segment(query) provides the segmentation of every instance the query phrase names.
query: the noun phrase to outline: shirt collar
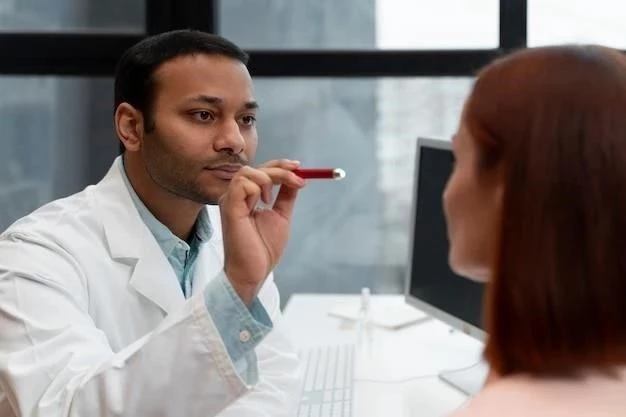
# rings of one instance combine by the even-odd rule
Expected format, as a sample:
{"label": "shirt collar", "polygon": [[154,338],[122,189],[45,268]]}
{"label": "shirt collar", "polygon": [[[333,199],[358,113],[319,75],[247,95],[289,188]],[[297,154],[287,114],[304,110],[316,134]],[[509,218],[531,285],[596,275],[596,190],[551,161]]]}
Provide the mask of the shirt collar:
{"label": "shirt collar", "polygon": [[[125,185],[138,212],[141,218],[156,239],[166,256],[169,256],[178,243],[188,249],[189,245],[184,241],[175,235],[162,223],[154,216],[141,200],[133,188],[125,171],[123,157],[121,154],[117,159],[118,166]],[[211,238],[213,230],[208,212],[204,207],[200,212],[195,224],[193,232],[195,239],[191,240],[192,244],[206,242]]]}

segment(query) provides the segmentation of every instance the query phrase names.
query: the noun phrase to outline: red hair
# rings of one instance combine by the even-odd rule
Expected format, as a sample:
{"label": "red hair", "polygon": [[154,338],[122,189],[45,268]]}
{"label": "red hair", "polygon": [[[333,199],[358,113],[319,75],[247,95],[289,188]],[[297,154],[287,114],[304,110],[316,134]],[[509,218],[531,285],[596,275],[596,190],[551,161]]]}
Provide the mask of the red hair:
{"label": "red hair", "polygon": [[485,301],[485,324],[488,335],[485,356],[494,371],[501,375],[525,372],[536,374],[559,374],[575,372],[584,368],[609,369],[616,364],[626,364],[626,58],[618,51],[596,46],[565,46],[527,49],[496,61],[480,72],[465,109],[464,121],[479,148],[481,172],[497,169],[501,174],[503,197],[498,250]]}

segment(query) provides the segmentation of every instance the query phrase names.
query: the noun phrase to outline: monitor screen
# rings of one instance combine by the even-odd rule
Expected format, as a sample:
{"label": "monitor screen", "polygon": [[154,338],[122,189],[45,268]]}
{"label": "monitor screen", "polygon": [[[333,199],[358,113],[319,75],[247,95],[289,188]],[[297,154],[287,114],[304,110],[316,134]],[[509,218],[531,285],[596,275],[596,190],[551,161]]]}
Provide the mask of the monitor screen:
{"label": "monitor screen", "polygon": [[480,339],[484,338],[481,318],[483,289],[484,285],[459,276],[452,272],[448,263],[448,243],[446,226],[442,205],[442,194],[453,167],[453,158],[451,148],[451,142],[419,138],[416,160],[416,171],[412,217],[413,226],[412,244],[409,250],[409,259],[406,295],[407,302],[454,327]]}

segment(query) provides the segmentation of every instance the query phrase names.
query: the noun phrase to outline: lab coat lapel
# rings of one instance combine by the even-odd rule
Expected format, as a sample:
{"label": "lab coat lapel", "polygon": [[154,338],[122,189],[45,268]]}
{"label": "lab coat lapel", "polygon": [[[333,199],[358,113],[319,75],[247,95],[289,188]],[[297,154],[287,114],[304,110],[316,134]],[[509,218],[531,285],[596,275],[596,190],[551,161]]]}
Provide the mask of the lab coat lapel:
{"label": "lab coat lapel", "polygon": [[170,264],[165,257],[161,249],[155,241],[156,248],[152,248],[139,258],[136,264],[131,277],[129,283],[135,290],[160,307],[167,313],[179,308],[184,304],[185,300],[183,293],[177,278]]}
{"label": "lab coat lapel", "polygon": [[168,313],[181,306],[185,300],[177,278],[174,271],[157,242],[139,215],[124,182],[121,172],[121,157],[118,157],[103,180],[96,185],[93,193],[97,209],[102,220],[104,231],[111,257],[118,262],[134,265],[129,281],[131,287]]}

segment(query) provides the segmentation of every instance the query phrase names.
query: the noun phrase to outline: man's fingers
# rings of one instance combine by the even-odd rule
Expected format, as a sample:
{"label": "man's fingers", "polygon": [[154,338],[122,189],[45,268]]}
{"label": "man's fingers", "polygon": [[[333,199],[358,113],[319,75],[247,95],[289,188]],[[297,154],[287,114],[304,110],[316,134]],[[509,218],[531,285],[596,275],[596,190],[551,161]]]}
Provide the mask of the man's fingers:
{"label": "man's fingers", "polygon": [[300,188],[305,185],[305,181],[290,170],[277,167],[267,167],[256,169],[249,167],[244,167],[238,172],[237,176],[243,176],[258,184],[263,190],[264,202],[268,203],[271,201],[264,199],[267,197],[271,197],[271,191],[272,185],[286,185],[295,188]]}
{"label": "man's fingers", "polygon": [[290,187],[296,188],[300,188],[305,185],[305,181],[290,170],[286,170],[282,168],[274,167],[264,168],[261,170],[268,175],[271,179],[273,184],[278,185],[286,185]]}
{"label": "man's fingers", "polygon": [[224,196],[222,203],[229,204],[233,204],[230,202],[235,202],[245,200],[249,211],[253,210],[261,196],[262,188],[255,182],[244,176],[238,176],[233,178],[230,189]]}
{"label": "man's fingers", "polygon": [[274,203],[273,210],[285,218],[290,218],[293,212],[295,205],[296,198],[299,190],[299,188],[295,188],[284,185],[282,185],[279,191],[276,199]]}
{"label": "man's fingers", "polygon": [[282,185],[274,205],[275,210],[285,217],[289,217],[293,211],[293,207],[298,190],[304,186],[305,181],[289,170],[277,167],[268,167],[257,169],[250,167],[242,167],[233,178],[227,192],[222,200],[221,204],[232,207],[240,202],[245,201],[248,212],[254,210],[260,198],[266,204],[270,204],[272,199],[272,191],[273,185]]}
{"label": "man's fingers", "polygon": [[272,188],[274,181],[267,173],[262,170],[252,168],[247,166],[241,168],[237,174],[235,178],[240,177],[245,178],[252,182],[256,184],[260,187],[261,191],[261,197],[264,203],[268,204],[271,200]]}
{"label": "man's fingers", "polygon": [[247,196],[246,199],[246,204],[249,211],[250,212],[254,210],[262,193],[262,189],[258,185],[251,181],[246,179],[243,183],[243,187]]}
{"label": "man's fingers", "polygon": [[275,160],[268,161],[263,164],[259,166],[259,169],[268,168],[280,168],[291,171],[301,166],[299,161],[284,159],[279,159]]}

